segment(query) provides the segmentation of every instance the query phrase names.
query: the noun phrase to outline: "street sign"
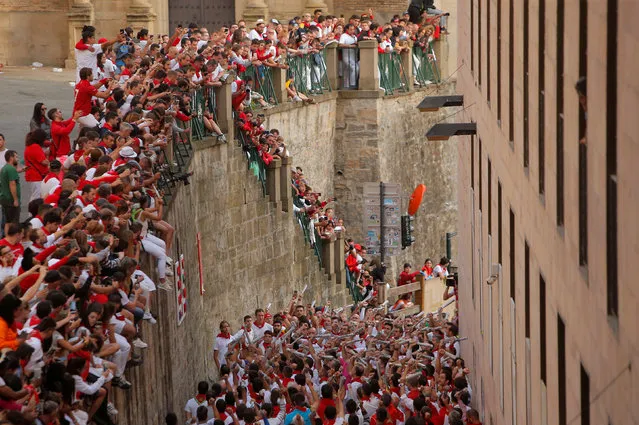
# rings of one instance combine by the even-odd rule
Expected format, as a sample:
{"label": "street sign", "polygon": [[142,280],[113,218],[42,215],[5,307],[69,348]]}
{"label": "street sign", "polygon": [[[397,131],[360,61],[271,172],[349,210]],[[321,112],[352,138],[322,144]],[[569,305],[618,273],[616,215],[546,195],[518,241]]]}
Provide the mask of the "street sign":
{"label": "street sign", "polygon": [[[365,244],[368,254],[373,255],[378,255],[382,254],[382,244],[384,249],[383,256],[390,256],[399,254],[401,247],[401,185],[393,183],[364,183],[363,190],[364,205],[363,212],[364,233],[365,237]],[[382,228],[384,237],[382,238]]]}

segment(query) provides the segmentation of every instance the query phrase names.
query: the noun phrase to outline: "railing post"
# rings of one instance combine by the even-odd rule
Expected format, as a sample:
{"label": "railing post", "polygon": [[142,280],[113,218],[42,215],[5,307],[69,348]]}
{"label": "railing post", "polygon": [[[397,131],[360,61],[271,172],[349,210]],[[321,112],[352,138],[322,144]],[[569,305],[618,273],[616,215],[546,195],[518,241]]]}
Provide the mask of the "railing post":
{"label": "railing post", "polygon": [[329,276],[329,280],[333,280],[335,273],[335,245],[333,239],[328,240],[323,240],[322,247],[322,257],[325,273]]}
{"label": "railing post", "polygon": [[378,61],[379,61],[378,52],[378,44],[376,40],[361,40],[358,44],[360,54],[359,71],[359,90],[380,90],[380,77]]}
{"label": "railing post", "polygon": [[326,64],[326,68],[328,80],[332,90],[339,90],[338,59],[338,54],[337,43],[332,43],[325,47],[326,55],[325,60]]}
{"label": "railing post", "polygon": [[273,77],[273,87],[278,104],[287,103],[288,97],[286,89],[287,73],[287,69],[277,68],[271,68]]}
{"label": "railing post", "polygon": [[378,294],[378,302],[379,304],[383,304],[387,299],[387,289],[386,284],[385,282],[381,282],[377,288]]}
{"label": "railing post", "polygon": [[288,212],[292,212],[292,199],[291,176],[290,172],[292,161],[292,157],[281,157],[280,178],[280,198],[282,202],[282,210]]}
{"label": "railing post", "polygon": [[223,133],[226,134],[227,139],[231,144],[234,139],[233,110],[231,96],[232,98],[231,87],[231,82],[229,78],[220,86],[214,87],[217,107],[217,123]]}
{"label": "railing post", "polygon": [[403,49],[400,53],[401,62],[406,82],[406,89],[408,92],[413,91],[413,83],[414,79],[413,74],[413,67],[412,46],[407,49]]}
{"label": "railing post", "polygon": [[419,274],[417,277],[417,280],[420,284],[421,290],[415,292],[415,303],[420,306],[420,311],[424,311],[427,306],[427,300],[426,281],[423,275]]}
{"label": "railing post", "polygon": [[345,261],[343,253],[344,249],[344,233],[340,231],[335,233],[336,234],[336,238],[334,242],[335,248],[335,256],[334,260],[336,279],[336,283],[340,284],[344,284],[346,282],[345,267]]}
{"label": "railing post", "polygon": [[267,192],[269,196],[271,202],[279,202],[281,198],[280,191],[280,176],[281,160],[278,158],[274,158],[272,162],[268,166],[266,172],[266,182]]}

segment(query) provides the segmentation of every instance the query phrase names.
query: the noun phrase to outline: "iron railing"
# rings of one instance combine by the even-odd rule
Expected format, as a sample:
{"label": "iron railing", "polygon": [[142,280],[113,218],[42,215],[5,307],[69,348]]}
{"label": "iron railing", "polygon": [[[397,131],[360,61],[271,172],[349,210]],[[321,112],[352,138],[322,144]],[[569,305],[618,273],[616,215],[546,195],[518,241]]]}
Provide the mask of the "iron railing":
{"label": "iron railing", "polygon": [[238,127],[237,131],[238,141],[244,152],[247,158],[247,168],[252,171],[259,181],[264,195],[266,195],[266,166],[256,146],[251,141],[249,137],[245,132],[245,131]]}
{"label": "iron railing", "polygon": [[325,58],[326,53],[323,49],[322,52],[297,55],[288,55],[287,60],[289,67],[288,73],[289,77],[293,77],[294,84],[297,91],[307,95],[320,94],[332,91],[328,77]]}
{"label": "iron railing", "polygon": [[441,78],[436,55],[435,54],[431,43],[429,43],[423,47],[418,46],[414,46],[412,51],[413,57],[413,72],[415,81],[418,85],[423,86],[429,84],[438,84],[441,82]]}
{"label": "iron railing", "polygon": [[[253,82],[253,86],[252,90],[261,95],[264,99],[267,102],[274,105],[278,104],[273,82],[273,68],[262,65],[258,66],[250,65],[244,72],[240,74],[240,78],[246,81],[250,76]],[[255,102],[251,101],[251,106],[253,107]]]}
{"label": "iron railing", "polygon": [[400,54],[396,52],[389,52],[387,53],[379,53],[379,61],[378,61],[380,77],[380,87],[384,90],[386,95],[390,95],[396,92],[408,92],[408,82],[404,71]]}

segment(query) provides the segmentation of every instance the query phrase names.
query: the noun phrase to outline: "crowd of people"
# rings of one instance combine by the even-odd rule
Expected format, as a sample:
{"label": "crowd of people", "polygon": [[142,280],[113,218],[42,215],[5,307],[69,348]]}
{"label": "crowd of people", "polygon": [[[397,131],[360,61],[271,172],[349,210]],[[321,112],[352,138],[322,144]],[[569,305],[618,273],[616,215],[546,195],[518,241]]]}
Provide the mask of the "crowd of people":
{"label": "crowd of people", "polygon": [[[337,424],[361,425],[368,424],[409,425],[480,424],[477,410],[473,408],[472,391],[467,377],[470,373],[462,359],[456,312],[451,315],[442,313],[443,307],[431,313],[402,317],[392,312],[372,294],[360,303],[337,308],[329,303],[323,306],[304,302],[303,292],[294,294],[287,309],[275,312],[260,308],[242,318],[242,327],[234,332],[227,321],[222,321],[214,346],[214,356],[219,378],[213,384],[203,381],[198,384],[196,394],[185,405],[185,419],[187,424],[294,424],[298,425]],[[443,300],[454,297],[457,288],[446,288]],[[177,423],[177,417],[170,413],[166,423]]]}
{"label": "crowd of people", "polygon": [[[75,47],[77,65],[73,110],[66,113],[55,105],[36,102],[26,135],[24,155],[6,147],[4,136],[0,134],[0,204],[2,208],[0,251],[0,420],[8,424],[113,424],[118,416],[111,393],[132,387],[125,374],[143,361],[142,320],[155,324],[152,308],[156,289],[172,291],[173,261],[170,257],[174,228],[163,219],[164,194],[156,188],[165,169],[173,166],[168,149],[195,117],[191,110],[191,96],[194,89],[219,87],[231,77],[235,123],[265,164],[289,153],[277,129],[267,130],[257,108],[270,108],[275,100],[261,94],[264,67],[288,68],[287,59],[295,55],[317,54],[331,41],[345,48],[344,34],[356,34],[359,40],[379,37],[385,52],[418,35],[419,28],[437,24],[441,16],[427,16],[424,9],[417,19],[406,13],[381,26],[374,23],[372,11],[347,21],[317,12],[293,18],[286,26],[274,19],[258,22],[250,30],[243,21],[210,33],[194,24],[177,28],[172,36],[151,35],[145,28],[136,34],[128,27],[110,39],[98,39],[96,28],[86,25]],[[206,404],[206,420],[252,423],[260,420],[311,425],[316,406],[322,406],[320,417],[329,423],[356,419],[387,422],[392,415],[430,412],[432,418],[440,417],[434,406],[450,410],[464,397],[454,389],[465,375],[459,363],[454,323],[443,324],[441,317],[390,319],[368,294],[366,301],[351,312],[296,305],[292,312],[274,315],[257,310],[255,319],[244,317],[244,329],[220,346],[230,329],[222,325],[216,357],[222,379],[209,390],[201,383],[187,419],[191,422],[204,421],[200,405]],[[346,227],[317,195],[305,187],[301,169],[293,177],[299,210],[310,215],[321,239],[328,239]],[[356,254],[359,283],[364,293],[373,295],[365,281],[384,268],[381,264],[369,271],[362,248],[349,240],[345,249]],[[223,142],[227,141],[216,121],[214,105],[209,105],[202,118],[207,133]],[[287,91],[291,102],[313,103],[288,76]],[[155,281],[139,268],[141,251],[153,258]],[[360,342],[351,350],[347,339],[355,330]],[[370,396],[367,412],[353,407]],[[420,366],[431,354],[438,359],[426,368]],[[387,367],[393,380],[379,381]],[[346,402],[334,404],[333,393]],[[23,190],[28,204],[20,205]],[[449,340],[457,350],[450,355]],[[27,187],[20,186],[22,172]],[[293,410],[302,416],[288,417]]]}

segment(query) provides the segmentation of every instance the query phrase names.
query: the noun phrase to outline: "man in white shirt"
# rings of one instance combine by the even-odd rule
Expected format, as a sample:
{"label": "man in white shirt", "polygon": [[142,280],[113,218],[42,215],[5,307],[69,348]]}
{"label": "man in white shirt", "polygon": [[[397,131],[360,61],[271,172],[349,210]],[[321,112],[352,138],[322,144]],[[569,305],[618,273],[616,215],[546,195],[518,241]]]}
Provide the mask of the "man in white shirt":
{"label": "man in white shirt", "polygon": [[255,320],[252,326],[252,330],[256,341],[264,337],[264,332],[268,330],[272,332],[273,331],[273,327],[265,321],[265,313],[263,309],[260,308],[255,311]]}
{"label": "man in white shirt", "polygon": [[344,89],[352,89],[357,88],[358,81],[359,65],[357,57],[357,38],[355,32],[355,26],[351,24],[347,24],[344,32],[340,37],[339,46],[342,50],[343,78]]}
{"label": "man in white shirt", "polygon": [[256,340],[254,332],[252,327],[253,321],[251,315],[245,316],[243,321],[244,325],[240,330],[233,335],[231,339],[231,343],[239,343],[244,346],[251,344]]}
{"label": "man in white shirt", "polygon": [[92,69],[95,76],[98,72],[97,55],[105,50],[109,47],[117,42],[120,42],[124,40],[123,36],[120,34],[113,40],[105,42],[101,44],[96,44],[95,30],[90,27],[85,27],[86,30],[82,33],[82,42],[90,47],[84,50],[75,49],[76,69],[76,83],[80,81],[79,71],[83,68],[87,67]]}
{"label": "man in white shirt", "polygon": [[197,421],[197,411],[198,407],[202,406],[206,406],[208,410],[208,418],[211,419],[214,417],[212,406],[208,404],[208,401],[206,395],[208,391],[209,387],[208,382],[204,381],[198,382],[198,394],[194,397],[188,400],[186,404],[184,409],[186,417],[186,424],[195,424]]}
{"label": "man in white shirt", "polygon": [[265,24],[263,19],[257,19],[255,28],[251,30],[248,36],[251,40],[262,40],[264,32]]}

